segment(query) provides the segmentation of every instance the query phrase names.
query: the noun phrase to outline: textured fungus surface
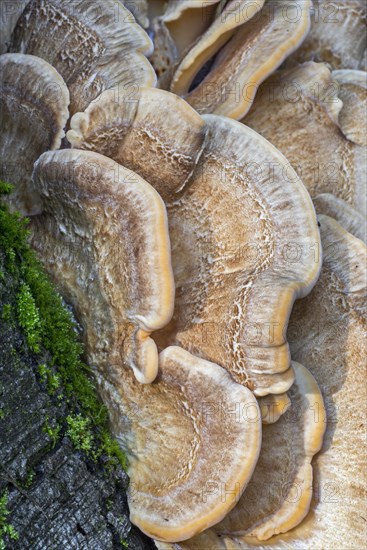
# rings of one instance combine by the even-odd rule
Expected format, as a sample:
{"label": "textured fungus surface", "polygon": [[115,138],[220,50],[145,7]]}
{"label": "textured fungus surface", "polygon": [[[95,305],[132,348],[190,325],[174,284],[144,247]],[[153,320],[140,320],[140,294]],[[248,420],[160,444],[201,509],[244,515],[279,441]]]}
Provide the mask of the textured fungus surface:
{"label": "textured fungus surface", "polygon": [[85,331],[86,351],[89,363],[96,366],[108,376],[110,371],[119,373],[129,364],[140,382],[151,382],[157,374],[158,358],[156,346],[150,336],[151,332],[160,328],[171,319],[174,291],[166,213],[164,205],[156,191],[140,177],[102,155],[83,151],[63,150],[44,154],[36,164],[33,180],[42,200],[43,208],[42,214],[32,218],[32,242],[50,274],[67,300],[75,309]]}
{"label": "textured fungus surface", "polygon": [[367,14],[365,0],[313,0],[313,4],[311,23],[311,31],[302,45],[289,59],[289,64],[300,63],[307,61],[326,62],[334,69],[361,69],[366,70],[366,48],[367,44],[366,29]]}
{"label": "textured fungus surface", "polygon": [[208,61],[210,61],[227,41],[233,36],[237,28],[253,17],[262,7],[265,0],[243,0],[239,3],[238,0],[233,0],[223,5],[223,9],[218,9],[216,16],[213,22],[210,26],[190,49],[185,57],[179,62],[177,67],[174,72],[170,87],[171,91],[180,95],[187,93],[195,77]]}
{"label": "textured fungus surface", "polygon": [[0,141],[0,176],[3,180],[12,182],[15,191],[6,199],[12,208],[19,210],[24,214],[32,214],[39,211],[40,206],[37,194],[32,188],[31,179],[34,161],[45,151],[59,148],[64,134],[63,130],[68,118],[69,92],[62,78],[52,66],[42,59],[33,56],[20,54],[5,54],[0,57],[0,71],[1,77],[0,92],[0,122],[1,126]]}
{"label": "textured fungus surface", "polygon": [[293,363],[295,374],[295,382],[289,392],[291,407],[277,422],[264,427],[260,456],[251,481],[235,508],[224,520],[213,528],[217,533],[243,535],[247,534],[260,540],[266,540],[275,534],[287,532],[301,522],[307,514],[311,503],[313,472],[311,461],[313,457],[321,448],[326,425],[326,418],[323,400],[316,381],[306,368],[297,363]]}
{"label": "textured fungus surface", "polygon": [[[365,215],[367,193],[365,171],[366,148],[355,144],[344,136],[339,127],[339,118],[343,105],[338,96],[338,86],[332,79],[332,75],[325,64],[309,62],[294,69],[280,71],[268,79],[261,87],[251,110],[242,122],[257,131],[272,143],[284,154],[295,169],[313,198],[320,193],[331,193],[343,200]],[[345,104],[345,110],[350,108]]]}
{"label": "textured fungus surface", "polygon": [[367,244],[367,228],[366,217],[352,207],[347,203],[331,194],[325,193],[326,194],[321,194],[314,198],[313,201],[317,214],[324,214],[334,219],[347,231]]}
{"label": "textured fungus surface", "polygon": [[135,87],[155,84],[155,73],[144,55],[152,52],[152,44],[147,34],[135,21],[131,13],[119,2],[112,0],[77,0],[73,2],[65,2],[61,0],[31,0],[18,21],[11,39],[10,51],[36,55],[48,61],[61,74],[69,88],[71,97],[70,113],[82,110],[104,90],[117,86],[121,89],[128,89],[133,91]]}
{"label": "textured fungus surface", "polygon": [[246,23],[240,27],[234,36],[218,54],[209,73],[199,85],[184,98],[200,113],[212,113],[228,116],[238,120],[246,114],[252,105],[258,86],[275,70],[279,67],[286,57],[298,47],[309,31],[311,0],[296,0],[289,5],[288,0],[274,0],[264,5],[262,10]]}
{"label": "textured fungus surface", "polygon": [[[288,349],[284,336],[289,313],[295,298],[309,292],[317,278],[321,260],[314,257],[319,241],[316,219],[310,199],[302,184],[283,156],[259,135],[239,123],[212,115],[201,118],[182,100],[162,90],[142,90],[135,117],[124,122],[125,101],[121,102],[120,111],[110,97],[73,118],[68,138],[73,146],[106,152],[107,143],[112,157],[145,177],[161,194],[167,206],[176,289],[175,313],[171,324],[157,335],[156,340],[161,347],[178,343],[186,349],[228,369],[239,383],[248,384],[259,396],[271,393],[282,393],[289,388],[293,380]],[[116,139],[105,139],[107,125],[115,131]],[[107,113],[112,113],[116,122],[106,125]],[[167,103],[174,105],[164,116],[160,116]]]}
{"label": "textured fungus surface", "polygon": [[[248,389],[234,382],[225,370],[214,364],[194,356],[178,347],[169,347],[160,353],[160,369],[158,377],[153,384],[140,386],[127,371],[120,389],[101,380],[100,390],[103,397],[110,405],[113,430],[127,450],[130,461],[129,473],[130,479],[129,503],[132,522],[149,535],[162,540],[173,541],[184,540],[220,521],[236,503],[250,479],[256,464],[261,444],[261,417],[255,397]],[[234,403],[236,407],[236,414],[232,414]]]}
{"label": "textured fungus surface", "polygon": [[338,85],[338,95],[344,104],[339,115],[339,124],[342,131],[349,140],[359,145],[367,146],[367,127],[366,123],[367,95],[367,73],[364,71],[350,70],[337,70],[332,72],[332,77]]}

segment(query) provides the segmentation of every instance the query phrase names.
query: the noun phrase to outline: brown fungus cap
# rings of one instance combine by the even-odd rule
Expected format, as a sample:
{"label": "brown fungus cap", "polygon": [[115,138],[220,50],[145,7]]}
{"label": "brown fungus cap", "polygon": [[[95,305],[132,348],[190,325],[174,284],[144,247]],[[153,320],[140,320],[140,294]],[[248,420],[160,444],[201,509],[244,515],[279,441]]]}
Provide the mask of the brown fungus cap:
{"label": "brown fungus cap", "polygon": [[171,267],[170,245],[165,207],[157,192],[142,178],[107,158],[95,153],[75,150],[61,150],[42,155],[35,166],[33,180],[43,202],[43,213],[32,219],[32,242],[45,266],[68,303],[73,306],[84,330],[87,357],[90,364],[95,365],[107,376],[116,369],[118,374],[129,365],[140,383],[150,383],[157,375],[158,355],[155,343],[150,337],[151,332],[164,326],[171,318],[174,298],[174,286]]}
{"label": "brown fungus cap", "polygon": [[291,405],[291,401],[287,393],[278,395],[270,394],[264,397],[260,397],[258,401],[262,417],[262,424],[271,424],[277,422],[282,415],[285,414]]}
{"label": "brown fungus cap", "polygon": [[311,0],[296,0],[290,3],[286,0],[273,0],[268,3],[253,17],[246,23],[239,28],[233,37],[218,54],[209,73],[200,84],[184,98],[200,113],[213,113],[227,116],[239,120],[249,111],[259,86],[268,76],[278,68],[288,55],[296,49],[304,39],[308,32],[310,23],[310,16]]}
{"label": "brown fungus cap", "polygon": [[251,537],[225,539],[227,550],[243,550],[251,548],[266,550],[325,548],[342,548],[346,550],[353,550],[366,546],[367,530],[364,514],[366,509],[365,490],[367,482],[367,461],[365,449],[367,418],[366,358],[366,308],[367,286],[366,276],[367,250],[363,242],[346,232],[335,220],[320,214],[319,219],[324,258],[324,263],[319,281],[309,296],[296,303],[291,318],[289,336],[292,354],[298,361],[307,360],[307,366],[317,379],[324,399],[327,416],[327,426],[322,448],[314,461],[314,496],[309,514],[301,524],[287,534],[275,536],[265,542],[257,542]]}
{"label": "brown fungus cap", "polygon": [[343,105],[338,96],[338,87],[326,65],[321,63],[308,62],[294,69],[280,71],[268,79],[261,87],[251,110],[242,122],[257,131],[277,147],[288,159],[313,197],[321,193],[331,193],[345,201],[363,214],[366,212],[366,186],[365,167],[366,149],[348,140],[341,131],[339,125],[339,118]]}
{"label": "brown fungus cap", "polygon": [[138,23],[146,30],[149,26],[149,20],[148,13],[149,9],[148,4],[148,0],[122,0],[122,2],[127,9],[131,12]]}
{"label": "brown fungus cap", "polygon": [[91,149],[109,156],[145,178],[160,194],[167,204],[176,198],[189,182],[203,147],[205,136],[205,124],[202,118],[184,101],[175,95],[158,89],[146,88],[130,99],[122,94],[117,97],[113,92],[106,92],[99,101],[94,103],[83,113],[75,114],[70,123],[71,129],[67,134],[67,138],[73,147]]}
{"label": "brown fungus cap", "polygon": [[311,503],[313,471],[311,461],[313,457],[321,448],[326,425],[326,416],[321,392],[313,376],[305,367],[297,363],[292,363],[296,375],[295,382],[289,392],[292,405],[284,415],[275,423],[263,427],[262,447],[257,465],[250,483],[237,505],[223,521],[213,528],[219,534],[249,535],[265,541],[275,534],[287,532],[301,522],[307,514]]}
{"label": "brown fungus cap", "polygon": [[57,69],[64,79],[70,91],[71,99],[70,110],[72,114],[83,109],[101,93],[106,89],[116,87],[132,91],[139,86],[155,85],[155,72],[143,54],[147,55],[152,52],[152,42],[143,29],[138,25],[130,12],[119,2],[112,0],[77,0],[73,2],[66,2],[62,0],[32,0],[25,9],[17,24],[12,36],[10,51],[26,53],[36,55],[46,60]]}
{"label": "brown fungus cap", "polygon": [[325,62],[334,69],[357,69],[367,70],[366,63],[366,56],[367,38],[366,29],[367,13],[365,0],[313,0],[313,6],[311,20],[311,31],[304,42],[286,62],[291,65],[308,61]]}
{"label": "brown fungus cap", "polygon": [[342,131],[349,140],[359,145],[367,146],[367,125],[366,121],[367,107],[367,73],[364,71],[350,70],[337,70],[332,72],[332,78],[338,85],[338,96],[344,103],[339,115],[339,124]]}
{"label": "brown fungus cap", "polygon": [[168,0],[167,8],[163,14],[162,19],[173,39],[179,53],[183,52],[202,35],[211,23],[216,11],[219,0],[210,0],[206,1],[196,0]]}
{"label": "brown fungus cap", "polygon": [[253,17],[263,6],[265,0],[230,0],[217,13],[213,22],[209,27],[189,50],[182,60],[178,64],[174,72],[170,86],[170,90],[179,95],[183,95],[188,92],[195,77],[204,66],[224,45],[233,35],[237,28]]}
{"label": "brown fungus cap", "polygon": [[308,513],[312,497],[313,468],[311,462],[314,455],[320,450],[326,426],[326,419],[323,399],[319,388],[314,378],[306,368],[294,362],[296,380],[290,391],[292,404],[288,411],[274,424],[263,426],[262,445],[259,458],[253,475],[237,505],[222,521],[200,535],[178,545],[168,545],[156,542],[158,550],[223,550],[249,547],[264,544],[259,541],[267,541],[271,544],[273,534],[286,532],[298,525]]}
{"label": "brown fungus cap", "polygon": [[[106,113],[113,111],[116,121],[115,138],[106,139],[102,101],[99,107],[73,117],[68,138],[73,146],[104,151],[109,146],[114,159],[141,175],[159,191],[167,205],[177,294],[174,319],[166,329],[155,336],[161,348],[171,344],[179,344],[186,349],[228,369],[238,382],[249,385],[259,396],[271,393],[284,393],[293,382],[288,346],[285,339],[285,329],[294,299],[309,292],[317,278],[321,261],[314,256],[320,244],[315,214],[308,194],[284,157],[262,137],[240,124],[225,118],[209,115],[203,119],[180,98],[162,90],[142,90],[136,113],[127,132],[115,107],[108,100],[104,104]],[[120,113],[126,108],[122,101]]]}
{"label": "brown fungus cap", "polygon": [[[159,87],[164,89],[168,89],[175,67],[179,61],[210,25],[214,17],[219,0],[210,0],[202,2],[201,0],[171,0],[165,7],[161,7],[156,17],[152,16],[151,20],[150,29],[154,38],[154,50],[151,60],[158,77]],[[155,11],[153,6],[151,12]]]}
{"label": "brown fungus cap", "polygon": [[128,453],[130,484],[128,498],[131,521],[152,538],[173,542],[188,539],[219,521],[233,508],[253,474],[260,450],[261,440],[261,417],[256,400],[251,391],[234,382],[227,372],[219,366],[194,356],[178,347],[169,347],[159,354],[159,373],[155,383],[148,385],[138,385],[131,375],[127,372],[120,388],[100,380],[100,393],[109,406],[113,430]]}
{"label": "brown fungus cap", "polygon": [[59,148],[64,134],[64,128],[68,119],[69,92],[64,81],[57,71],[44,60],[30,55],[16,54],[2,54],[0,58],[0,72],[1,76],[0,91],[0,138],[1,178],[14,186],[14,192],[5,199],[11,207],[27,215],[39,212],[40,208],[40,201],[37,193],[31,185],[31,179],[34,161],[45,151]]}
{"label": "brown fungus cap", "polygon": [[334,219],[347,231],[367,244],[367,224],[366,217],[356,210],[343,200],[336,197],[334,195],[325,193],[326,194],[321,194],[314,198],[313,201],[317,214],[324,214]]}
{"label": "brown fungus cap", "polygon": [[20,0],[14,1],[4,0],[0,0],[0,54],[6,53],[10,45],[11,37],[18,20],[27,5],[31,0]]}

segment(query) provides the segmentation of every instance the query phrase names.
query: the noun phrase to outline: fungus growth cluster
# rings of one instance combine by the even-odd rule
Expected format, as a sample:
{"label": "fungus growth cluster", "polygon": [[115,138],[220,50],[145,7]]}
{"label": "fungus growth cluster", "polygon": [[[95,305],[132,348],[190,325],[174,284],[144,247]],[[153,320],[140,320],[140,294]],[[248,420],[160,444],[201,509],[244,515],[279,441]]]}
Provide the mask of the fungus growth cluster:
{"label": "fungus growth cluster", "polygon": [[157,549],[194,550],[265,548],[362,548],[367,532],[363,514],[367,471],[364,451],[366,411],[366,171],[366,13],[362,1],[296,0],[161,0],[73,0],[27,0],[11,8],[1,0],[1,176],[16,188],[7,198],[8,207],[30,217],[31,243],[66,302],[72,307],[82,328],[86,359],[95,371],[99,392],[109,410],[112,429],[129,459],[131,521],[156,541]]}

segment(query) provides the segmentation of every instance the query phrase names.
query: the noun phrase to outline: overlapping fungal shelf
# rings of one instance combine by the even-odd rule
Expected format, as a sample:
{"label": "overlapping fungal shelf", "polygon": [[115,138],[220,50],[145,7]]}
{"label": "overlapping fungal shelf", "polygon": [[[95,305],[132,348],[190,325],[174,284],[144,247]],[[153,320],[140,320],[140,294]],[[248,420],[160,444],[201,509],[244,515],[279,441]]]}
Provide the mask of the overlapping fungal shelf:
{"label": "overlapping fungal shelf", "polygon": [[[365,6],[357,0],[348,3],[302,0],[208,1],[189,0],[89,1],[32,0],[18,3],[17,10],[1,10],[1,176],[15,186],[7,200],[9,207],[30,217],[30,242],[81,324],[86,357],[94,370],[99,391],[110,412],[111,428],[129,459],[131,521],[154,540],[158,550],[362,548],[366,540],[365,499],[367,468],[365,449],[366,421],[366,137]],[[332,30],[328,9],[338,18]]]}

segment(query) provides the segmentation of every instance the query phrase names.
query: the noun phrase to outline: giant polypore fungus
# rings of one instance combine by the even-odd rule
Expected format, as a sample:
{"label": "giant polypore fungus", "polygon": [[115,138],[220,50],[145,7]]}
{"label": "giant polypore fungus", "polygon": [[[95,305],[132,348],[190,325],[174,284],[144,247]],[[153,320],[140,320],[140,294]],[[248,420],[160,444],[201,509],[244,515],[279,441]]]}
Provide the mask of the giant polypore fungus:
{"label": "giant polypore fungus", "polygon": [[[338,86],[332,79],[330,71],[325,64],[309,62],[294,69],[280,71],[268,79],[261,87],[251,110],[243,120],[244,123],[257,131],[277,147],[288,159],[313,197],[321,193],[331,193],[345,201],[365,215],[367,194],[365,172],[366,148],[352,142],[340,131],[339,118],[343,105],[338,96]],[[354,109],[346,104],[343,110]]]}
{"label": "giant polypore fungus", "polygon": [[104,90],[115,87],[133,92],[141,86],[154,86],[156,79],[153,69],[145,56],[152,52],[152,42],[142,28],[138,25],[130,12],[119,2],[112,0],[77,0],[73,2],[66,2],[62,0],[31,0],[18,20],[12,36],[9,51],[36,55],[48,61],[62,75],[69,89],[71,98],[70,113],[82,110]]}
{"label": "giant polypore fungus", "polygon": [[158,367],[158,353],[155,343],[150,337],[151,332],[164,326],[172,316],[174,289],[171,266],[170,246],[165,207],[157,192],[140,177],[109,159],[95,153],[72,150],[61,150],[43,154],[36,164],[33,179],[36,188],[41,197],[43,209],[41,214],[32,218],[32,243],[67,301],[73,306],[84,330],[87,357],[91,365],[96,365],[107,376],[110,371],[121,371],[121,365],[129,365],[140,382],[147,383],[155,379]]}
{"label": "giant polypore fungus", "polygon": [[8,0],[0,0],[0,54],[6,53],[10,45],[11,36],[18,20],[24,10],[26,6],[31,0],[19,0],[12,2]]}
{"label": "giant polypore fungus", "polygon": [[154,50],[151,60],[158,77],[159,87],[166,89],[169,85],[175,67],[180,58],[193,43],[197,40],[210,24],[214,16],[219,0],[210,0],[203,2],[196,0],[169,0],[168,3],[154,1],[150,3],[150,29],[154,39]]}
{"label": "giant polypore fungus", "polygon": [[[100,393],[109,410],[112,430],[128,456],[130,483],[128,498],[132,522],[155,540],[158,550],[209,550],[337,548],[363,548],[367,535],[363,513],[367,466],[364,452],[367,392],[365,380],[367,289],[366,209],[365,165],[367,134],[364,118],[366,95],[364,8],[361,0],[348,1],[308,0],[120,0],[22,0],[13,4],[0,0],[0,54],[0,69],[2,80],[0,97],[2,178],[13,184],[16,191],[7,198],[12,208],[30,215],[30,241],[79,322],[87,360],[96,374]],[[146,56],[151,56],[156,75]]]}
{"label": "giant polypore fungus", "polygon": [[304,39],[309,31],[311,0],[296,0],[290,3],[286,0],[273,0],[268,3],[246,23],[242,25],[231,39],[222,49],[216,57],[208,75],[191,91],[186,89],[189,93],[184,95],[185,99],[200,113],[212,113],[228,116],[239,120],[247,113],[251,106],[259,86],[270,74],[278,68],[288,55],[296,49]]}
{"label": "giant polypore fungus", "polygon": [[185,57],[180,61],[175,69],[170,86],[171,91],[180,95],[186,94],[189,90],[193,82],[195,77],[208,61],[210,61],[227,41],[232,37],[236,29],[254,16],[262,7],[265,0],[240,0],[231,0],[223,5],[222,9],[218,11],[214,20],[209,27],[189,50]]}
{"label": "giant polypore fungus", "polygon": [[290,544],[297,538],[308,548],[320,547],[325,548],[362,548],[367,536],[366,522],[360,517],[365,505],[365,489],[367,482],[367,459],[365,449],[367,388],[364,382],[366,376],[367,282],[366,276],[367,250],[364,243],[347,232],[334,220],[320,214],[319,219],[324,261],[320,279],[310,295],[296,303],[291,316],[289,335],[292,357],[299,361],[307,361],[307,366],[317,379],[324,397],[327,414],[327,428],[322,449],[316,460],[315,471],[315,485],[317,496],[309,519],[295,531]]}
{"label": "giant polypore fungus", "polygon": [[[184,550],[205,549],[205,537],[212,541],[211,550],[227,549],[227,538],[236,537],[238,541],[245,540],[253,541],[255,546],[261,541],[269,540],[274,534],[285,533],[299,524],[308,513],[312,498],[313,468],[311,464],[312,458],[321,448],[326,425],[326,418],[323,400],[320,390],[314,378],[306,368],[294,362],[296,380],[290,391],[292,405],[286,413],[275,423],[263,427],[262,445],[258,462],[251,480],[237,504],[227,516],[210,530],[193,540],[180,544],[178,548]],[[158,544],[160,550],[173,549],[172,546]]]}
{"label": "giant polypore fungus", "polygon": [[349,140],[355,143],[363,146],[367,146],[367,126],[365,121],[367,104],[367,73],[364,71],[350,70],[337,70],[332,72],[332,78],[338,85],[338,96],[344,103],[339,115],[339,124],[342,131]]}
{"label": "giant polypore fungus", "polygon": [[367,229],[366,218],[347,203],[341,199],[339,199],[333,195],[325,193],[326,194],[321,194],[314,198],[313,201],[317,214],[324,214],[334,219],[347,231],[367,244]]}
{"label": "giant polypore fungus", "polygon": [[367,44],[366,29],[366,21],[367,17],[366,4],[364,0],[313,0],[311,23],[311,30],[305,41],[287,61],[288,65],[301,63],[307,61],[325,62],[335,69],[359,69],[366,70],[367,66],[366,49]]}
{"label": "giant polypore fungus", "polygon": [[62,78],[54,68],[42,59],[30,55],[16,54],[2,54],[0,58],[0,71],[1,77],[0,92],[0,114],[1,128],[0,137],[1,179],[12,182],[15,191],[5,199],[12,208],[20,211],[24,214],[32,214],[38,212],[40,207],[39,199],[31,184],[31,179],[34,161],[45,151],[59,148],[64,134],[64,128],[68,118],[69,92]]}
{"label": "giant polypore fungus", "polygon": [[261,441],[261,418],[255,397],[248,389],[234,382],[225,370],[214,364],[194,356],[178,347],[169,347],[160,353],[158,377],[153,384],[141,386],[126,372],[121,387],[100,380],[101,393],[105,401],[109,403],[113,430],[127,450],[130,462],[129,470],[130,486],[128,498],[132,522],[150,536],[167,541],[185,540],[220,521],[236,503],[252,475],[259,453]]}
{"label": "giant polypore fungus", "polygon": [[291,405],[291,401],[287,393],[277,395],[275,394],[270,394],[264,397],[258,398],[258,401],[261,413],[262,419],[262,424],[271,424],[278,421],[281,415],[285,414]]}
{"label": "giant polypore fungus", "polygon": [[[314,462],[314,498],[311,504],[311,512],[301,524],[286,534],[274,536],[266,542],[259,542],[254,537],[223,536],[212,548],[237,550],[253,548],[264,550],[270,549],[339,548],[362,548],[367,536],[366,524],[361,516],[365,506],[365,488],[367,481],[367,463],[365,451],[366,405],[367,394],[366,385],[362,382],[366,376],[366,307],[367,285],[366,277],[367,251],[365,244],[345,231],[338,223],[327,216],[320,215],[319,219],[323,249],[324,263],[320,279],[309,296],[296,303],[290,319],[289,337],[292,355],[299,361],[307,361],[307,366],[317,380],[324,398],[327,417],[326,431],[322,448]],[[264,427],[264,439],[269,428],[275,429],[287,417],[288,412],[275,425]],[[189,540],[187,544],[181,546],[186,550],[191,549]],[[313,413],[317,415],[320,410],[315,406]]]}
{"label": "giant polypore fungus", "polygon": [[104,152],[120,163],[138,173],[158,189],[167,206],[176,289],[174,320],[155,336],[160,347],[176,344],[226,368],[239,383],[247,384],[259,396],[271,393],[283,393],[292,385],[293,377],[285,334],[285,328],[294,299],[310,291],[319,273],[320,259],[314,255],[320,241],[312,203],[300,180],[282,155],[259,135],[239,123],[212,114],[201,118],[182,99],[160,90],[142,89],[134,117],[124,120],[125,101],[120,97],[120,109],[111,96],[107,95],[85,112],[73,116],[68,138],[72,146]]}
{"label": "giant polypore fungus", "polygon": [[122,2],[127,9],[131,12],[138,23],[146,30],[149,26],[149,17],[148,13],[149,11],[148,0],[123,0]]}
{"label": "giant polypore fungus", "polygon": [[171,36],[174,41],[179,55],[198,39],[210,24],[216,11],[216,5],[220,0],[210,0],[203,2],[196,0],[168,0],[167,6],[161,18],[162,21],[168,30]]}
{"label": "giant polypore fungus", "polygon": [[324,258],[324,263],[320,279],[309,296],[296,303],[291,316],[289,334],[292,354],[298,361],[307,360],[308,367],[317,380],[324,398],[327,415],[327,426],[322,448],[314,462],[314,498],[311,505],[311,512],[299,526],[284,535],[275,536],[265,543],[259,543],[248,537],[242,539],[235,537],[225,541],[226,549],[237,550],[252,548],[267,550],[318,548],[362,548],[366,541],[367,529],[362,515],[365,508],[365,489],[367,481],[367,461],[365,451],[366,407],[367,391],[363,381],[366,377],[366,307],[367,285],[366,277],[367,249],[361,241],[348,233],[334,220],[320,214],[319,219]]}
{"label": "giant polypore fungus", "polygon": [[324,405],[320,390],[314,378],[305,367],[297,363],[293,363],[296,379],[289,393],[292,405],[275,424],[264,426],[260,456],[251,481],[235,508],[213,529],[219,534],[244,535],[255,537],[259,540],[267,540],[275,534],[284,533],[298,525],[308,513],[312,496],[313,469],[311,463],[312,458],[321,448],[326,425],[326,419]]}

